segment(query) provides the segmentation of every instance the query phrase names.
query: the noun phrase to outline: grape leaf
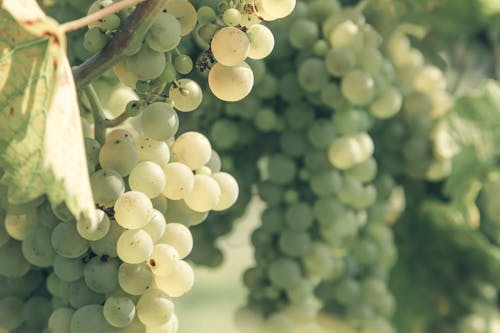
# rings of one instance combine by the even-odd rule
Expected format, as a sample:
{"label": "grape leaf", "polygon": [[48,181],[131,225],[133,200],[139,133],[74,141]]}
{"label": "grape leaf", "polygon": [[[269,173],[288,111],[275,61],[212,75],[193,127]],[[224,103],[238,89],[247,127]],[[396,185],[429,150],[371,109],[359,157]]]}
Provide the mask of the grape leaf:
{"label": "grape leaf", "polygon": [[94,220],[95,211],[88,177],[81,124],[75,88],[70,66],[66,56],[66,37],[55,21],[45,16],[34,0],[5,0],[1,4],[0,17],[0,165],[4,172],[1,182],[9,186],[8,198],[11,203],[21,203],[29,201],[43,194],[47,194],[52,204],[57,206],[64,201],[76,219]]}
{"label": "grape leaf", "polygon": [[439,155],[452,157],[453,167],[452,172],[446,181],[444,189],[445,194],[452,198],[457,207],[467,216],[469,224],[476,225],[479,218],[475,201],[480,188],[478,184],[494,163],[500,152],[500,86],[495,81],[488,81],[476,90],[457,99],[453,108],[444,117],[435,131],[435,148]]}

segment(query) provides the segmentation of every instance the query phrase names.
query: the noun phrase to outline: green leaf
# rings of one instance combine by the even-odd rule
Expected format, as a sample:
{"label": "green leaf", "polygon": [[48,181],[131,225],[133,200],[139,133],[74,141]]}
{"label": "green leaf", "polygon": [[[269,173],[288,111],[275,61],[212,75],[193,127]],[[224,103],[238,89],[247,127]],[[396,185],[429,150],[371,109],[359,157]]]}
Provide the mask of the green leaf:
{"label": "green leaf", "polygon": [[65,35],[56,22],[45,16],[34,0],[4,0],[0,9],[0,164],[4,172],[1,182],[9,186],[8,198],[11,203],[21,203],[29,201],[43,194],[47,194],[52,204],[57,205],[64,202],[78,220],[94,221],[95,210],[88,177],[81,125],[75,87],[70,66],[65,53],[66,41]]}
{"label": "green leaf", "polygon": [[497,82],[487,81],[475,91],[457,99],[454,106],[443,118],[434,133],[435,149],[437,154],[446,158],[452,158],[453,165],[452,172],[446,181],[444,191],[468,219],[469,224],[476,225],[479,218],[475,201],[480,188],[478,184],[485,177],[486,173],[494,163],[500,151],[500,88]]}

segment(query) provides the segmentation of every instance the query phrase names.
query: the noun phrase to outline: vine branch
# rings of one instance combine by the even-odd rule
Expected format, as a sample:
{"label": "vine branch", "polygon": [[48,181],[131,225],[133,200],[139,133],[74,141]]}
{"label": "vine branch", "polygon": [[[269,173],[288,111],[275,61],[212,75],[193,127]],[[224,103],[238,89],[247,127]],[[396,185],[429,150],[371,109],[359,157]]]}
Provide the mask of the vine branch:
{"label": "vine branch", "polygon": [[125,20],[113,38],[101,51],[94,55],[79,66],[73,68],[73,74],[77,87],[82,87],[86,86],[123,58],[126,55],[134,54],[139,51],[146,33],[156,16],[165,6],[167,0],[148,0],[142,2],[137,6],[135,11]]}
{"label": "vine branch", "polygon": [[105,140],[106,130],[105,121],[105,117],[101,103],[95,90],[91,84],[88,84],[83,90],[87,97],[93,114],[94,120],[94,135],[95,139],[102,145],[104,144]]}

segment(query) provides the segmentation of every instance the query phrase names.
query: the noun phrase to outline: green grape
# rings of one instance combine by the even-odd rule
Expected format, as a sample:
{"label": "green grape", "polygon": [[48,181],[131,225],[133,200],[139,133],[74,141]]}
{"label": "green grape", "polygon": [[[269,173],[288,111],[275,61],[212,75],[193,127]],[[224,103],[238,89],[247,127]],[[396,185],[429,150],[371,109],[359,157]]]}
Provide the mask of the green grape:
{"label": "green grape", "polygon": [[370,112],[373,116],[377,118],[384,119],[392,117],[400,111],[402,104],[403,99],[400,91],[393,87],[387,87],[376,96],[374,100],[370,106]]}
{"label": "green grape", "polygon": [[354,304],[359,301],[359,298],[361,293],[361,289],[359,283],[354,280],[355,279],[347,278],[340,281],[335,289],[335,295],[337,300],[342,304],[349,305]]}
{"label": "green grape", "polygon": [[129,325],[133,320],[135,316],[135,305],[131,299],[127,297],[109,297],[106,301],[103,306],[103,314],[105,318],[108,323],[115,327],[124,327]]}
{"label": "green grape", "polygon": [[6,212],[0,209],[0,247],[6,244],[10,238],[10,237],[5,228],[5,226],[4,221]]}
{"label": "green grape", "polygon": [[193,68],[193,62],[190,56],[185,54],[181,54],[177,56],[176,56],[174,60],[174,64],[175,70],[181,74],[187,74],[191,72]]}
{"label": "green grape", "polygon": [[167,224],[173,222],[181,223],[187,226],[192,226],[197,225],[204,221],[207,218],[208,214],[207,212],[198,212],[193,210],[189,208],[183,200],[168,200],[168,208],[165,216]]}
{"label": "green grape", "polygon": [[54,259],[53,266],[54,272],[59,279],[66,282],[73,282],[78,280],[83,277],[83,270],[85,266],[82,258],[71,258],[73,259],[63,257],[58,255],[56,255]]}
{"label": "green grape", "polygon": [[342,185],[342,177],[340,173],[336,170],[330,169],[318,173],[314,173],[311,177],[309,181],[310,186],[312,190],[316,195],[320,197],[324,197],[336,194],[340,189]]}
{"label": "green grape", "polygon": [[203,134],[194,131],[190,131],[182,134],[176,139],[172,147],[172,151],[176,157],[176,161],[185,164],[192,170],[198,169],[207,163],[210,158],[212,150],[210,142]]}
{"label": "green grape", "polygon": [[196,31],[197,33],[196,35],[202,40],[202,44],[206,44],[207,45],[202,45],[202,48],[207,49],[210,47],[210,42],[215,34],[219,29],[219,26],[215,24],[211,23],[201,25]]}
{"label": "green grape", "polygon": [[302,278],[302,275],[300,265],[294,260],[286,258],[280,258],[273,261],[270,265],[268,270],[268,274],[269,278],[274,285],[279,288],[288,289],[292,288],[300,282]]}
{"label": "green grape", "polygon": [[293,257],[300,257],[304,255],[309,249],[311,245],[311,241],[310,237],[308,233],[304,231],[297,231],[286,229],[280,232],[279,240],[278,242],[279,248],[283,254]]}
{"label": "green grape", "polygon": [[337,112],[332,116],[332,121],[335,126],[336,131],[340,134],[344,135],[359,132],[367,131],[372,124],[372,120],[367,112],[357,109],[350,109],[345,111]]}
{"label": "green grape", "polygon": [[50,333],[65,333],[70,332],[70,326],[72,315],[73,317],[74,310],[70,308],[60,308],[53,311],[48,320],[48,328]]}
{"label": "green grape", "polygon": [[332,30],[329,36],[329,40],[331,44],[334,48],[350,48],[358,50],[362,47],[363,37],[361,32],[357,24],[350,20],[345,20],[337,24]]}
{"label": "green grape", "polygon": [[146,45],[143,45],[139,52],[133,55],[126,58],[125,61],[127,70],[132,73],[136,76],[138,80],[151,80],[157,78],[164,71],[166,64],[165,57],[163,53],[156,51],[150,48]]}
{"label": "green grape", "polygon": [[337,0],[332,1],[326,0],[328,1],[322,0],[315,0],[311,2],[310,1],[308,9],[309,9],[308,14],[311,19],[318,23],[321,23],[326,20],[330,16],[339,14],[341,12],[342,8]]}
{"label": "green grape", "polygon": [[346,212],[346,207],[341,204],[335,197],[324,197],[326,198],[321,198],[314,203],[313,211],[316,219],[322,224],[329,224],[331,221],[341,219],[345,216]]}
{"label": "green grape", "polygon": [[247,64],[251,67],[254,77],[254,85],[256,86],[261,83],[264,79],[266,75],[266,65],[264,61],[260,60],[251,59],[247,59]]}
{"label": "green grape", "polygon": [[344,97],[348,100],[355,105],[365,105],[371,102],[373,98],[375,91],[375,84],[373,78],[366,72],[359,70],[355,69],[347,73],[343,78],[341,84],[341,91]]}
{"label": "green grape", "polygon": [[119,328],[114,331],[117,333],[146,333],[146,327],[138,320],[136,316],[129,325],[122,328]]}
{"label": "green grape", "polygon": [[214,173],[221,171],[221,159],[219,154],[214,150],[212,150],[212,152],[211,156],[209,160],[206,164],[207,167],[210,168],[211,172]]}
{"label": "green grape", "polygon": [[312,150],[308,152],[307,152],[305,156],[305,164],[307,168],[308,169],[312,171],[323,171],[331,168],[331,165],[328,159],[328,157],[325,151],[317,150]]}
{"label": "green grape", "polygon": [[358,55],[358,60],[360,68],[364,70],[368,73],[372,75],[377,74],[380,70],[382,66],[383,62],[383,56],[380,52],[377,47],[369,47],[367,48],[363,48],[363,52]]}
{"label": "green grape", "polygon": [[72,222],[63,222],[56,226],[52,231],[51,239],[51,243],[56,253],[61,256],[68,258],[76,258],[81,256],[86,253],[89,247],[89,242],[85,239],[80,236],[78,232],[76,227],[76,223]]}
{"label": "green grape", "polygon": [[169,92],[169,98],[174,102],[174,108],[178,110],[183,112],[187,112],[194,111],[201,104],[203,96],[202,90],[196,82],[190,79],[180,79],[171,85]]}
{"label": "green grape", "polygon": [[355,178],[361,182],[369,182],[375,179],[377,172],[377,164],[376,160],[372,157],[363,162],[345,171],[346,176]]}
{"label": "green grape", "polygon": [[280,154],[276,154],[268,158],[268,164],[267,168],[269,173],[269,180],[275,183],[283,185],[292,182],[296,175],[297,171],[295,161],[286,156]]}
{"label": "green grape", "polygon": [[85,305],[94,304],[99,304],[105,301],[105,295],[101,294],[95,292],[88,287],[83,279],[81,279],[76,281],[69,283],[62,282],[62,288],[66,289],[61,296],[66,299],[73,308],[77,308],[81,307]]}
{"label": "green grape", "polygon": [[73,215],[68,208],[65,202],[63,202],[57,205],[58,206],[52,205],[51,208],[53,213],[60,221],[69,222],[73,222],[74,221],[74,217]]}
{"label": "green grape", "polygon": [[97,141],[91,138],[85,137],[84,139],[86,155],[87,162],[89,173],[93,173],[94,172],[99,160],[99,151],[101,147],[100,143]]}
{"label": "green grape", "polygon": [[292,157],[300,157],[304,155],[310,148],[310,146],[307,140],[300,131],[286,131],[281,133],[280,140],[280,147],[283,152],[288,155]]}
{"label": "green grape", "polygon": [[141,192],[145,194],[150,198],[156,197],[162,193],[166,185],[165,175],[163,171],[159,165],[153,162],[149,161],[144,161],[138,163],[131,172],[128,178],[128,182],[131,190]]}
{"label": "green grape", "polygon": [[96,172],[90,176],[90,182],[93,196],[95,203],[101,205],[105,207],[113,207],[117,199],[121,195],[125,192],[125,184],[120,174],[113,170],[101,169]]}
{"label": "green grape", "polygon": [[134,88],[136,87],[136,84],[139,79],[137,75],[132,72],[128,70],[126,59],[119,62],[114,66],[113,67],[113,71],[120,81],[120,82],[129,87]]}
{"label": "green grape", "polygon": [[307,203],[303,202],[299,202],[288,206],[285,212],[284,219],[287,225],[291,230],[298,231],[304,231],[308,229],[313,223],[314,217],[313,212],[311,208]]}
{"label": "green grape", "polygon": [[[333,267],[340,264],[332,258],[331,253],[329,246],[323,243],[319,242],[313,242],[309,247],[307,252],[301,258],[305,268],[309,276],[315,277],[319,277],[321,279],[329,278],[340,275],[341,269]],[[332,277],[332,273],[335,274]]]}
{"label": "green grape", "polygon": [[340,137],[335,140],[330,146],[328,153],[329,159],[333,166],[342,170],[348,169],[366,160],[373,154],[374,146],[372,139],[367,133],[358,133],[353,135]]}
{"label": "green grape", "polygon": [[161,12],[155,19],[151,27],[146,34],[145,41],[150,48],[158,52],[165,52],[170,51],[177,47],[181,39],[181,25],[175,16],[166,12]]}
{"label": "green grape", "polygon": [[113,222],[114,223],[110,223],[110,227],[108,233],[102,238],[98,240],[94,241],[90,241],[90,247],[94,253],[100,256],[106,255],[110,257],[117,257],[117,252],[116,247],[118,239],[125,230],[125,229],[118,224]]}
{"label": "green grape", "polygon": [[273,109],[269,108],[263,108],[259,110],[258,110],[256,115],[255,116],[255,124],[257,128],[258,129],[263,132],[268,132],[273,130],[276,128],[278,120],[277,116]]}
{"label": "green grape", "polygon": [[164,214],[159,211],[155,209],[154,209],[150,219],[146,225],[141,229],[145,231],[150,235],[150,236],[155,244],[160,240],[164,233],[165,232],[166,224]]}
{"label": "green grape", "polygon": [[37,211],[36,207],[30,207],[19,207],[19,209],[8,208],[7,213],[4,218],[4,225],[5,229],[10,237],[17,240],[22,240],[26,238],[29,234],[37,228]]}
{"label": "green grape", "polygon": [[102,29],[96,28],[94,27],[87,31],[84,36],[83,44],[86,50],[90,52],[95,53],[99,51],[104,48],[105,45],[107,44],[108,40],[107,36],[100,30]]}
{"label": "green grape", "polygon": [[318,119],[310,125],[307,132],[309,140],[314,147],[318,149],[326,149],[334,140],[336,136],[334,125],[330,121],[323,119]]}
{"label": "green grape", "polygon": [[148,266],[144,263],[134,264],[122,263],[119,268],[118,273],[118,281],[120,286],[123,290],[129,294],[134,295],[141,295],[147,290],[152,287],[153,281],[153,276],[151,271]]}
{"label": "green grape", "polygon": [[156,102],[147,106],[144,110],[141,116],[141,126],[145,136],[149,137],[155,140],[162,141],[166,140],[171,137],[178,131],[179,121],[177,114],[173,108],[166,103],[160,102]]}
{"label": "green grape", "polygon": [[326,68],[329,73],[334,76],[341,77],[352,70],[356,64],[356,56],[352,49],[346,48],[331,48],[326,54],[325,60]]}
{"label": "green grape", "polygon": [[157,289],[150,289],[142,294],[136,306],[137,316],[142,323],[148,327],[151,326],[159,326],[167,323],[173,314],[174,308],[173,304],[163,292]]}
{"label": "green grape", "polygon": [[111,14],[99,20],[99,27],[107,32],[116,30],[120,27],[121,21],[120,17],[116,14]]}
{"label": "green grape", "polygon": [[197,22],[197,14],[196,10],[189,0],[172,0],[167,3],[165,7],[168,13],[169,13],[176,17],[179,22],[181,26],[181,36],[185,36],[189,34],[195,27]]}
{"label": "green grape", "polygon": [[116,246],[116,250],[119,257],[123,262],[134,264],[138,264],[145,261],[150,257],[153,252],[154,245],[153,241],[147,232],[141,229],[136,229],[134,230],[128,230],[124,231],[118,240]]}
{"label": "green grape", "polygon": [[173,247],[178,252],[179,259],[183,259],[188,256],[191,251],[193,247],[193,237],[188,227],[182,224],[178,223],[167,223],[165,228],[165,232],[158,242],[158,243],[167,244]]}
{"label": "green grape", "polygon": [[40,267],[48,267],[52,266],[53,261],[56,254],[51,244],[51,230],[43,226],[39,226],[31,232],[22,242],[22,252],[27,261],[33,265]]}
{"label": "green grape", "polygon": [[70,328],[70,333],[86,333],[94,331],[102,333],[110,333],[114,332],[114,328],[105,320],[103,313],[103,306],[95,304],[86,305],[76,310],[73,315],[71,319]]}
{"label": "green grape", "polygon": [[83,273],[83,275],[85,282],[90,289],[98,293],[107,293],[111,292],[117,288],[118,284],[117,275],[119,262],[115,259],[109,257],[106,261],[99,257],[93,257],[85,266]]}
{"label": "green grape", "polygon": [[124,228],[133,229],[141,228],[147,224],[153,212],[153,207],[151,201],[144,193],[136,191],[128,191],[118,198],[114,206],[116,222]]}
{"label": "green grape", "polygon": [[226,10],[225,10],[222,16],[223,22],[228,26],[237,26],[241,21],[242,16],[239,10],[235,8],[230,8]]}
{"label": "green grape", "polygon": [[214,10],[211,7],[207,6],[200,6],[197,11],[197,16],[198,22],[201,26],[202,25],[209,23],[214,22],[216,18],[216,14]]}
{"label": "green grape", "polygon": [[325,65],[323,61],[317,58],[308,58],[299,65],[297,76],[298,82],[302,88],[304,90],[308,92],[319,92],[324,85],[328,82],[328,74]]}
{"label": "green grape", "polygon": [[300,18],[293,22],[289,28],[288,36],[290,44],[294,47],[298,49],[305,49],[312,46],[317,39],[319,34],[318,27],[314,22],[304,18]]}
{"label": "green grape", "polygon": [[136,150],[134,144],[127,140],[119,139],[115,139],[107,142],[103,145],[99,153],[99,162],[102,168],[108,170],[114,170],[123,177],[128,175],[136,164],[138,159]]}
{"label": "green grape", "polygon": [[24,305],[23,314],[25,325],[29,327],[38,328],[46,326],[48,320],[52,312],[49,299],[45,297],[38,296],[34,296],[25,301]]}
{"label": "green grape", "polygon": [[[266,73],[262,79],[263,80],[258,80],[258,77],[255,73],[255,81],[256,85],[254,89],[255,95],[263,99],[269,99],[275,97],[277,93],[278,87],[278,82],[275,77]],[[253,72],[258,74],[258,72],[252,67]],[[251,64],[251,60],[247,63]]]}
{"label": "green grape", "polygon": [[20,326],[23,322],[23,300],[16,297],[6,297],[0,299],[0,326],[9,330],[12,330]]}
{"label": "green grape", "polygon": [[177,267],[175,271],[168,275],[155,277],[155,282],[158,288],[170,297],[179,297],[190,291],[194,284],[194,274],[193,270],[189,264],[183,260],[179,260]]}
{"label": "green grape", "polygon": [[210,129],[210,137],[214,146],[220,149],[226,150],[235,146],[239,140],[240,132],[238,124],[232,120],[223,118],[214,122]]}
{"label": "green grape", "polygon": [[290,103],[298,103],[303,95],[303,90],[304,90],[298,81],[296,73],[287,73],[280,79],[279,84],[279,89],[278,93],[280,97]]}

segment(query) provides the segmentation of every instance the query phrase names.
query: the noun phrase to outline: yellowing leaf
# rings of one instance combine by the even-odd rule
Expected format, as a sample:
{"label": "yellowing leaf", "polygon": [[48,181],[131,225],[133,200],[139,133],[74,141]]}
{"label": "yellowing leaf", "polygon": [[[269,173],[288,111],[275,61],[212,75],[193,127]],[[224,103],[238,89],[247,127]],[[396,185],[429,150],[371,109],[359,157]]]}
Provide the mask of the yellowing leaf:
{"label": "yellowing leaf", "polygon": [[10,202],[19,203],[28,201],[46,193],[54,206],[64,201],[76,218],[93,221],[95,211],[87,171],[82,131],[75,87],[70,66],[65,53],[66,41],[65,35],[56,22],[45,16],[34,0],[4,0],[0,9],[0,166],[5,171],[1,181],[9,186],[8,197]]}

